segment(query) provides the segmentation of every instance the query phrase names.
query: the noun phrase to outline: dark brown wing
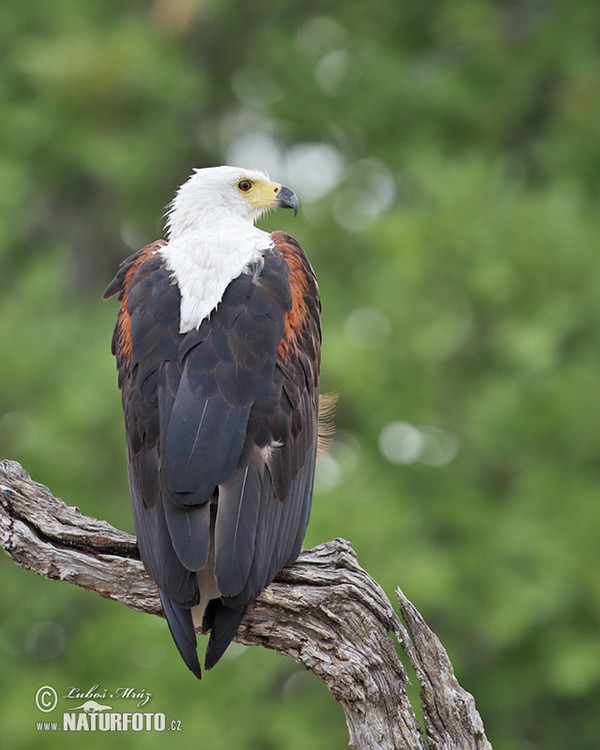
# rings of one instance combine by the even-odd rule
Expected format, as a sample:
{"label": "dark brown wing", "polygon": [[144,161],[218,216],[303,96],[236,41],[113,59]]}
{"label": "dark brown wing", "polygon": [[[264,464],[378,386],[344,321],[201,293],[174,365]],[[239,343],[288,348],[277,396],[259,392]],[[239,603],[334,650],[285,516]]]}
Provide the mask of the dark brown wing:
{"label": "dark brown wing", "polygon": [[125,412],[132,504],[142,559],[161,591],[169,625],[182,656],[194,673],[200,675],[190,608],[202,597],[194,572],[206,567],[210,546],[214,543],[215,575],[221,598],[211,601],[204,623],[212,632],[205,663],[211,667],[234,636],[247,605],[299,551],[308,521],[316,452],[319,355],[320,345],[318,292],[312,271],[299,246],[288,236],[275,233],[276,251],[266,253],[263,261],[230,283],[219,306],[198,329],[182,335],[178,333],[180,296],[154,244],[126,261],[106,294],[120,293],[122,305],[113,340]]}
{"label": "dark brown wing", "polygon": [[[247,457],[238,470],[238,483],[258,480],[263,488],[264,501],[255,510],[256,539],[253,548],[250,572],[240,568],[241,557],[235,555],[235,544],[223,541],[222,547],[230,553],[217,560],[217,577],[226,602],[232,604],[253,599],[272,579],[281,568],[297,557],[308,523],[316,457],[320,354],[320,304],[317,284],[308,260],[296,241],[282,232],[275,232],[273,237],[278,255],[282,258],[288,270],[292,304],[285,313],[283,331],[277,346],[277,361],[268,392],[254,403],[249,419],[245,448]],[[218,513],[216,528],[216,541],[233,540],[232,519],[237,519],[238,513]],[[253,513],[249,504],[240,508],[241,519]],[[220,501],[229,500],[230,490],[229,486],[223,488]]]}

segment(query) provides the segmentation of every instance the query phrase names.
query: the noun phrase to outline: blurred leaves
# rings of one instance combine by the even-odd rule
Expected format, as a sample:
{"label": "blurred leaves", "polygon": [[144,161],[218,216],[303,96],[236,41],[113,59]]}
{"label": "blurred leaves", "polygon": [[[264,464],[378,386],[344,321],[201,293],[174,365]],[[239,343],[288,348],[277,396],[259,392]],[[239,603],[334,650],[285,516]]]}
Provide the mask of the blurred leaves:
{"label": "blurred leaves", "polygon": [[[123,256],[161,235],[163,209],[192,167],[234,161],[264,168],[299,191],[300,217],[272,214],[262,226],[291,231],[308,251],[318,274],[324,305],[323,390],[339,392],[336,439],[320,466],[307,546],[339,535],[352,538],[362,563],[389,591],[400,583],[448,647],[462,684],[474,693],[495,748],[545,748],[596,748],[600,673],[598,638],[600,619],[598,351],[599,342],[600,12],[595,1],[455,0],[253,4],[199,0],[33,2],[1,6],[0,141],[0,326],[4,366],[0,371],[0,446],[68,502],[131,530],[119,398],[109,345],[117,307],[99,298]],[[199,737],[214,748],[335,748],[347,742],[343,718],[325,689],[286,661],[255,648],[235,652],[197,685],[181,665],[163,623],[19,571],[4,563],[0,646],[3,731],[11,748],[64,747],[68,737],[35,732],[34,692],[41,685],[133,685],[153,692],[153,709],[184,720],[180,747]],[[86,737],[91,746],[159,747],[161,736]]]}

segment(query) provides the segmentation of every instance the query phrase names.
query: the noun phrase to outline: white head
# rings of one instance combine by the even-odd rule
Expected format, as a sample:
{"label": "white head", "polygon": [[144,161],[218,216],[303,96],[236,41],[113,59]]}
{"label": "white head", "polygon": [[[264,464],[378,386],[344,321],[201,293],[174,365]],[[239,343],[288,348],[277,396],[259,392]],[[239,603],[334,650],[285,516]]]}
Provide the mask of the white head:
{"label": "white head", "polygon": [[168,210],[166,226],[169,239],[173,240],[190,230],[202,231],[223,221],[243,220],[252,224],[269,209],[277,207],[292,208],[297,213],[298,201],[294,193],[288,188],[272,181],[265,173],[256,170],[225,166],[208,168],[195,169],[193,174],[179,189]]}

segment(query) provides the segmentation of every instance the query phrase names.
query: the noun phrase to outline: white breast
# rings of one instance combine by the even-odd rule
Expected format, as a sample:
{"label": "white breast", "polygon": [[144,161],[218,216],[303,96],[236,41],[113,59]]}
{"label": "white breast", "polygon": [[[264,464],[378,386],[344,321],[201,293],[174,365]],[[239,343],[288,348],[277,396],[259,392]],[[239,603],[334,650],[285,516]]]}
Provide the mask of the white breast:
{"label": "white breast", "polygon": [[179,333],[185,333],[198,327],[218,305],[229,283],[236,278],[252,263],[260,259],[264,251],[275,246],[270,235],[245,221],[228,219],[210,227],[210,231],[189,231],[172,240],[157,251],[163,255],[168,269],[173,272],[173,280],[178,284],[181,295],[180,322]]}

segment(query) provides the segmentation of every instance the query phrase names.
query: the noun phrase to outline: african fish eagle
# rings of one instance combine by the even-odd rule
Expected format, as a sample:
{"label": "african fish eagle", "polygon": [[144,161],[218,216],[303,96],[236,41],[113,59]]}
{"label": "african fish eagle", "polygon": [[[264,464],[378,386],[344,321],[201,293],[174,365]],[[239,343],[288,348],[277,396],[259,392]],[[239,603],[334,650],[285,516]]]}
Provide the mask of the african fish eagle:
{"label": "african fish eagle", "polygon": [[224,166],[199,169],[179,188],[167,214],[167,240],[158,240],[126,259],[104,293],[104,299],[118,294],[121,305],[112,341],[124,411],[130,493],[141,560],[158,587],[171,634],[186,665],[200,679],[195,629],[211,633],[205,656],[205,669],[213,667],[234,637],[249,604],[299,553],[309,518],[317,448],[320,353],[320,303],[317,283],[310,263],[296,240],[281,231],[266,233],[253,225],[264,212],[276,207],[299,209],[296,194],[259,171]]}

